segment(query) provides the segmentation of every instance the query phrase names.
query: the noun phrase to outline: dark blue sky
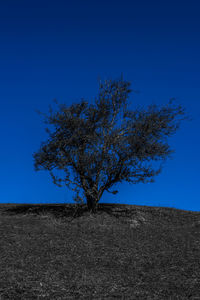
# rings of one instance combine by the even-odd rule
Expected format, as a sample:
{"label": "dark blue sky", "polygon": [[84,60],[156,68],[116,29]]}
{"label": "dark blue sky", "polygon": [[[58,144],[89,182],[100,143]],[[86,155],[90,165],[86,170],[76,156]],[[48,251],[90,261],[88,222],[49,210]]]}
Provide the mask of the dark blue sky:
{"label": "dark blue sky", "polygon": [[64,103],[68,106],[84,98],[89,104],[94,102],[94,98],[98,96],[98,79],[118,79],[123,71],[124,79],[131,82],[131,88],[141,92],[137,94],[131,93],[129,100],[131,109],[141,104],[145,107],[153,103],[159,106],[167,104],[170,98],[175,97],[178,104],[182,105],[194,120],[190,122],[184,120],[176,134],[168,138],[168,143],[176,152],[165,162],[162,172],[155,179],[155,183],[133,185],[126,183],[119,184],[113,187],[120,192],[116,195],[105,192],[100,202],[109,202],[156,206],[162,206],[199,211],[200,205],[199,171],[200,167],[199,151],[200,145],[200,24],[200,6],[197,1],[101,1],[20,1],[0,0],[0,112],[1,139],[0,156],[1,163],[0,188],[0,203],[73,203],[71,189],[56,187],[47,171],[34,172],[32,153],[39,150],[40,145],[48,136],[45,131],[46,125],[42,122],[43,118],[36,113],[35,108],[48,114],[48,106],[56,98],[59,103]]}

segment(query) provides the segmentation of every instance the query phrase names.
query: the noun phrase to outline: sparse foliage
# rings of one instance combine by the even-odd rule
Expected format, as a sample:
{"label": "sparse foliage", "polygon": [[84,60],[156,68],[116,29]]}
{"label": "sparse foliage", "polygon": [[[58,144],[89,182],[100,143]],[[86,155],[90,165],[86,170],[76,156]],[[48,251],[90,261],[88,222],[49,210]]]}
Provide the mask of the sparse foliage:
{"label": "sparse foliage", "polygon": [[[97,208],[97,204],[105,191],[115,194],[119,191],[110,191],[113,185],[119,182],[125,181],[135,184],[141,182],[145,183],[154,181],[153,177],[161,172],[161,165],[158,170],[154,170],[151,165],[144,165],[144,163],[153,160],[164,160],[175,151],[170,149],[167,143],[162,141],[167,137],[175,133],[179,126],[181,120],[187,119],[187,117],[179,119],[177,123],[173,123],[177,115],[184,115],[184,110],[181,106],[175,107],[170,107],[174,99],[170,100],[169,104],[158,109],[156,105],[150,105],[147,110],[136,109],[135,111],[127,111],[127,99],[130,92],[130,82],[126,82],[122,78],[119,80],[107,80],[102,84],[100,81],[99,88],[99,97],[95,101],[96,106],[82,100],[80,104],[73,104],[68,108],[64,105],[59,105],[59,109],[55,114],[50,106],[50,116],[45,115],[46,119],[45,123],[54,125],[55,129],[53,133],[46,129],[51,137],[44,143],[42,143],[40,150],[33,154],[35,170],[48,170],[55,184],[62,187],[62,181],[68,187],[75,185],[72,190],[76,192],[74,199],[77,203],[82,203],[86,200],[89,211],[95,212]],[[64,178],[59,178],[53,173],[53,169],[62,170],[66,173]],[[70,167],[74,176],[74,180],[70,179]],[[121,121],[120,126],[116,126],[118,121]],[[83,196],[79,195],[81,189]]]}

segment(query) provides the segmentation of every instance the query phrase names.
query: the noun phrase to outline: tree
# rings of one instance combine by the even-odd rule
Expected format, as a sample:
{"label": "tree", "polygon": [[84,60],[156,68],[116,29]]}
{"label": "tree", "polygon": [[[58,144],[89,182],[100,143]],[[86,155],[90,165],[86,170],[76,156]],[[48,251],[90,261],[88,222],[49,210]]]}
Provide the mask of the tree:
{"label": "tree", "polygon": [[[137,108],[135,111],[127,111],[127,99],[130,92],[130,82],[126,82],[122,78],[119,80],[107,80],[103,83],[99,83],[99,96],[95,101],[96,106],[92,104],[88,106],[88,103],[83,100],[77,104],[73,104],[68,108],[64,105],[59,105],[59,110],[54,113],[50,105],[50,116],[45,115],[45,123],[55,126],[53,133],[47,127],[46,130],[50,137],[47,141],[42,143],[39,151],[33,154],[35,170],[48,170],[54,182],[57,186],[62,187],[61,181],[69,188],[71,184],[75,186],[72,190],[77,192],[73,200],[79,203],[86,199],[88,210],[95,213],[97,209],[99,201],[105,191],[115,194],[119,191],[110,191],[111,187],[116,183],[124,181],[135,184],[141,182],[145,183],[154,181],[153,177],[161,172],[163,166],[160,166],[158,170],[154,170],[150,163],[147,167],[144,163],[153,160],[165,160],[169,155],[175,151],[170,149],[166,141],[166,137],[174,134],[179,127],[181,120],[187,119],[187,117],[181,118],[176,124],[174,121],[176,116],[185,114],[184,110],[181,106],[175,107],[170,107],[174,99],[171,99],[167,105],[159,109],[154,105],[150,105],[146,111]],[[63,170],[65,174],[64,178],[55,176],[53,170]],[[70,167],[74,176],[74,180],[70,179]],[[120,126],[116,126],[119,121],[121,121]],[[81,189],[83,196],[79,195]]]}

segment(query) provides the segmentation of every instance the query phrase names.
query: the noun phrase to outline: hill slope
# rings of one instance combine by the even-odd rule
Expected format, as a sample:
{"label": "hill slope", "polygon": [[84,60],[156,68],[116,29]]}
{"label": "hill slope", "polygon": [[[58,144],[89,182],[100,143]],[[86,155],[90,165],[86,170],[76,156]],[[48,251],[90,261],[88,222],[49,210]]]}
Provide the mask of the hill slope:
{"label": "hill slope", "polygon": [[171,208],[99,203],[99,212],[95,215],[89,214],[84,206],[75,212],[75,205],[71,204],[0,204],[0,210],[0,299],[153,299],[200,299],[200,212],[192,212]]}

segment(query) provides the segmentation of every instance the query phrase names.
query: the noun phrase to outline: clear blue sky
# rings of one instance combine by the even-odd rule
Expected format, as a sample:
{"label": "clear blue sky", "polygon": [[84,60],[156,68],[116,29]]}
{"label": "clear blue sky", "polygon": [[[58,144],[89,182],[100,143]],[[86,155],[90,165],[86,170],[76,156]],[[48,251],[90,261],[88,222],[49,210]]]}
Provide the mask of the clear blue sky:
{"label": "clear blue sky", "polygon": [[73,203],[73,192],[66,187],[60,188],[54,185],[48,171],[34,172],[32,153],[39,150],[41,142],[47,140],[43,118],[36,113],[35,108],[48,114],[48,106],[56,98],[59,103],[64,103],[68,106],[84,98],[90,105],[98,94],[98,79],[118,79],[123,71],[124,79],[131,82],[131,88],[141,92],[137,94],[131,93],[129,100],[131,109],[141,104],[145,107],[153,103],[159,106],[167,104],[170,98],[175,97],[178,103],[186,108],[186,112],[194,119],[190,122],[184,120],[175,135],[168,138],[168,143],[175,152],[166,162],[161,173],[155,177],[155,183],[133,185],[126,183],[119,184],[113,187],[120,192],[116,195],[105,192],[100,202],[172,207],[200,212],[200,190],[199,179],[200,161],[199,157],[200,139],[200,19],[200,4],[196,1],[117,1],[44,1],[0,0],[0,115],[1,137],[0,157],[1,163],[0,186],[0,203]]}

